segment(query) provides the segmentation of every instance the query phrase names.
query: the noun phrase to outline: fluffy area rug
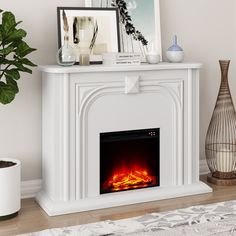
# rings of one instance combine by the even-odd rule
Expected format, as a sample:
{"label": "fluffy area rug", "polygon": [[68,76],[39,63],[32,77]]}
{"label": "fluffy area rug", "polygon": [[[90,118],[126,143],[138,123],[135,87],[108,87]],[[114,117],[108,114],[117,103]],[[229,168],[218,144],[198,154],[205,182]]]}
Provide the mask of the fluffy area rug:
{"label": "fluffy area rug", "polygon": [[191,236],[199,235],[204,236],[214,235],[221,236],[236,236],[236,200],[223,202],[213,204],[194,206],[173,211],[157,213],[153,213],[137,217],[113,221],[109,220],[90,224],[74,226],[70,227],[49,229],[42,231],[26,234],[22,234],[19,236],[125,236],[123,235],[132,236],[182,236],[186,235]]}

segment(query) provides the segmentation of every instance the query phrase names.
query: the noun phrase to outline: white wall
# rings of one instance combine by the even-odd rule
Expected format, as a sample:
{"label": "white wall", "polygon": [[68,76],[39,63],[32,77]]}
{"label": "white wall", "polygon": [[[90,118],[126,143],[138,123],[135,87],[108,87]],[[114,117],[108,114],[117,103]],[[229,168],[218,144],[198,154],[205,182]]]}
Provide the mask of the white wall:
{"label": "white wall", "polygon": [[[218,90],[220,80],[219,73],[218,59],[232,59],[230,70],[230,82],[232,90],[232,94],[236,100],[236,54],[236,45],[235,41],[236,31],[235,27],[236,17],[234,11],[236,4],[235,0],[160,0],[161,8],[162,42],[164,52],[171,43],[171,39],[174,34],[177,34],[179,38],[179,44],[184,48],[187,61],[193,61],[202,62],[204,65],[201,75],[200,95],[201,95],[200,101],[201,105],[200,110],[201,114],[200,119],[201,124],[200,135],[201,148],[200,152],[203,159],[204,155],[204,143],[206,131],[210,120]],[[19,82],[20,92],[12,104],[4,106],[0,104],[0,157],[14,157],[22,160],[22,180],[28,180],[41,178],[41,88],[40,73],[35,69],[32,75],[25,74]],[[13,11],[19,20],[23,20],[22,27],[27,30],[28,34],[27,40],[31,46],[38,49],[30,58],[37,64],[55,64],[55,56],[57,49],[57,34],[56,11],[56,6],[83,6],[83,0],[55,0],[51,1],[13,0],[1,0],[1,9]]]}
{"label": "white wall", "polygon": [[234,104],[236,105],[236,26],[236,18],[235,14],[236,4],[235,0],[229,0],[225,1],[219,0],[160,0],[162,35],[162,42],[163,50],[167,49],[171,43],[171,37],[175,34],[177,34],[179,39],[179,43],[185,51],[185,61],[195,61],[203,63],[203,69],[201,70],[200,87],[200,157],[201,159],[205,158],[205,148],[204,150],[206,132],[211,118],[217,96],[220,83],[220,71],[218,61],[220,59],[230,59],[231,61],[229,75],[229,79],[232,95],[234,99]]}
{"label": "white wall", "polygon": [[[13,157],[22,160],[22,180],[28,180],[41,178],[41,93],[41,83],[40,74],[35,68],[32,75],[27,74],[23,74],[22,78],[19,82],[19,87],[20,91],[13,103],[5,106],[0,104],[0,157]],[[27,31],[28,35],[26,41],[33,47],[37,48],[39,50],[31,54],[31,59],[37,64],[55,64],[55,57],[57,49],[57,23],[56,6],[69,6],[78,7],[83,6],[83,2],[79,0],[52,0],[46,1],[18,0],[1,0],[0,7],[2,9],[11,11],[15,14],[17,19],[24,21],[20,26]]]}

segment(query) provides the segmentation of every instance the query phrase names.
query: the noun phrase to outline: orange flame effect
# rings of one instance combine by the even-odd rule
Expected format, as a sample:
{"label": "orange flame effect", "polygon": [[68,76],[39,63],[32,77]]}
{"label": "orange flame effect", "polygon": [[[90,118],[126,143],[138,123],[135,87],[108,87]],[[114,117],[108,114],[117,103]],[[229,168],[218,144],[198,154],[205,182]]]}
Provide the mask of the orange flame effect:
{"label": "orange flame effect", "polygon": [[128,170],[116,171],[116,174],[113,175],[110,180],[109,180],[105,182],[103,187],[106,189],[110,189],[112,191],[118,191],[130,189],[146,187],[150,185],[152,186],[152,185],[156,184],[156,177],[154,176],[149,175],[147,170],[139,170],[135,169],[137,170]]}

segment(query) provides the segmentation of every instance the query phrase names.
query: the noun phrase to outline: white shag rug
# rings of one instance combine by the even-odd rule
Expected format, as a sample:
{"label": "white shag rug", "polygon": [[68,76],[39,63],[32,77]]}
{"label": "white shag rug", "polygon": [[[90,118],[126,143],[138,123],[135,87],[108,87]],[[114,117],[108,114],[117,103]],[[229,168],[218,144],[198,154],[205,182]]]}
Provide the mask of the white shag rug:
{"label": "white shag rug", "polygon": [[212,235],[223,236],[236,236],[236,200],[229,201],[206,205],[194,206],[167,212],[153,213],[137,217],[113,221],[110,220],[94,223],[63,228],[55,228],[27,234],[22,234],[19,236],[125,236],[123,235],[132,236],[182,236],[186,235],[193,236],[197,235],[206,236]]}

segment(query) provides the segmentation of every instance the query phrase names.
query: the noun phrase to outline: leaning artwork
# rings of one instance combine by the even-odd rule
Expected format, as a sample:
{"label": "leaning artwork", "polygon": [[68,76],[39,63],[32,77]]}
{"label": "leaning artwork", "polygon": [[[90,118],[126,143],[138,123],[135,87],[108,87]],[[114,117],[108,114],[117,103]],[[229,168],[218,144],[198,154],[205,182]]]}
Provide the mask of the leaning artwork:
{"label": "leaning artwork", "polygon": [[122,52],[139,52],[144,56],[146,51],[154,48],[154,49],[158,51],[161,56],[161,36],[160,23],[159,4],[159,0],[86,0],[86,6],[93,7],[102,7],[100,8],[109,7],[113,7],[118,9],[119,18],[120,43]]}
{"label": "leaning artwork", "polygon": [[90,63],[102,63],[102,54],[109,52],[117,52],[120,50],[119,37],[118,16],[118,12],[116,8],[84,8],[62,7],[58,7],[58,42],[60,48],[64,42],[65,38],[69,41],[69,45],[73,48],[76,53],[77,57],[76,61],[79,62],[80,56],[82,54],[86,51],[90,56]]}

